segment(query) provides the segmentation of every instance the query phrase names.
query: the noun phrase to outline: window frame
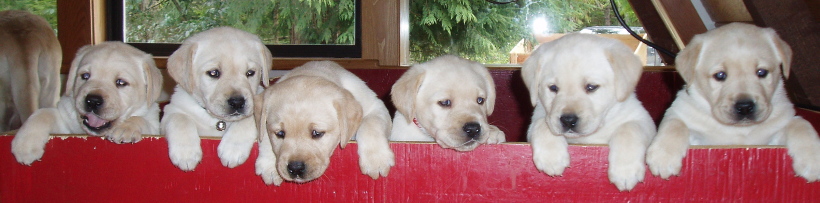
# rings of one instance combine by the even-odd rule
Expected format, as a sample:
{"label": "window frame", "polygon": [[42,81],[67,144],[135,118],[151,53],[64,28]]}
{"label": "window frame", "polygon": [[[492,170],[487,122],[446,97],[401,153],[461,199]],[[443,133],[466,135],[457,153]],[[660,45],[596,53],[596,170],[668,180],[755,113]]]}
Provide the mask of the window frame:
{"label": "window frame", "polygon": [[[355,37],[353,45],[274,45],[266,44],[266,46],[271,52],[274,57],[299,58],[304,57],[317,58],[362,58],[362,0],[354,0],[355,6],[355,24]],[[111,41],[124,41],[125,37],[125,0],[107,0],[105,8],[106,22],[105,21],[106,40]],[[182,45],[179,43],[126,43],[155,56],[169,56]]]}

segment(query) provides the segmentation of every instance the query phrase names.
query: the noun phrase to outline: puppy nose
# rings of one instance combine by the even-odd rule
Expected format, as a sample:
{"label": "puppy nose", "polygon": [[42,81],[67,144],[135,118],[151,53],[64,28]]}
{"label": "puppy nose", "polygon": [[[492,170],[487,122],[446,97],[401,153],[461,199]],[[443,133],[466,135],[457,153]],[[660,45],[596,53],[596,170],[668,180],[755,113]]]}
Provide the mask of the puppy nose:
{"label": "puppy nose", "polygon": [[475,138],[479,136],[481,131],[481,127],[479,123],[474,122],[470,122],[465,124],[462,129],[466,133],[467,137],[471,138]]}
{"label": "puppy nose", "polygon": [[95,112],[98,108],[104,104],[104,100],[101,96],[92,94],[90,94],[86,96],[85,101],[86,111]]}
{"label": "puppy nose", "polygon": [[747,99],[743,99],[745,100],[740,100],[736,102],[734,106],[736,115],[745,116],[751,115],[755,112],[756,106],[753,100]]}
{"label": "puppy nose", "polygon": [[300,177],[303,176],[306,170],[306,166],[304,162],[298,161],[291,161],[293,162],[289,162],[287,166],[288,172],[292,178]]}
{"label": "puppy nose", "polygon": [[228,103],[233,110],[240,110],[244,109],[245,102],[245,98],[243,97],[232,97],[228,99]]}
{"label": "puppy nose", "polygon": [[572,129],[576,126],[578,119],[578,117],[574,114],[565,114],[560,117],[560,121],[562,125],[565,129]]}

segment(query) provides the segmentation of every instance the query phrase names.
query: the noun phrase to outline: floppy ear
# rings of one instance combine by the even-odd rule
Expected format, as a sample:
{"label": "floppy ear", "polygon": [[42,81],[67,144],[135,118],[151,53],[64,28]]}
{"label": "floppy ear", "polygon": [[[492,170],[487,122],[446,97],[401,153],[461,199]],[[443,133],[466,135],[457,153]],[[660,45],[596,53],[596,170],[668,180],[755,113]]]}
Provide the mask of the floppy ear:
{"label": "floppy ear", "polygon": [[76,78],[80,63],[83,59],[86,54],[90,51],[90,47],[94,46],[92,45],[85,45],[78,50],[71,64],[69,72],[67,77],[65,91],[64,95],[67,96],[72,97],[74,96],[74,92],[73,88]]}
{"label": "floppy ear", "polygon": [[272,55],[270,51],[266,46],[262,45],[259,46],[262,48],[259,48],[260,56],[262,60],[263,64],[261,64],[261,78],[260,76],[261,83],[265,88],[269,87],[270,83],[269,73],[272,68]]}
{"label": "floppy ear", "polygon": [[703,41],[701,36],[696,35],[692,40],[678,55],[675,60],[675,67],[678,72],[683,79],[688,84],[690,80],[695,77],[696,68],[700,58],[701,52],[703,45]]}
{"label": "floppy ear", "polygon": [[617,44],[606,49],[606,56],[614,73],[616,97],[617,97],[618,101],[624,101],[633,93],[642,74],[642,65],[638,57],[631,52],[627,47],[619,42],[615,42]]}
{"label": "floppy ear", "polygon": [[532,53],[530,57],[526,59],[521,69],[521,74],[524,84],[528,88],[532,105],[534,106],[537,104],[540,81],[541,69],[545,60],[543,56],[548,48],[549,43],[544,43],[537,49]]}
{"label": "floppy ear", "polygon": [[770,42],[777,53],[778,57],[781,61],[781,68],[783,76],[787,79],[790,73],[790,67],[792,59],[792,50],[788,44],[780,38],[774,29],[768,28],[763,29],[768,35]]}
{"label": "floppy ear", "polygon": [[152,102],[156,101],[159,97],[161,93],[163,81],[163,78],[161,73],[157,67],[151,55],[146,53],[143,58],[144,81],[146,85],[147,101]]}
{"label": "floppy ear", "polygon": [[496,86],[492,77],[487,68],[482,65],[477,64],[478,67],[474,69],[484,78],[485,85],[485,89],[487,93],[484,106],[486,109],[487,115],[491,115],[494,110],[494,106],[496,98]]}
{"label": "floppy ear", "polygon": [[187,80],[192,80],[193,60],[198,46],[194,43],[182,43],[184,44],[171,55],[169,57],[167,64],[167,69],[171,77],[184,89],[188,91],[192,90],[194,88],[192,84]]}
{"label": "floppy ear", "polygon": [[345,90],[339,92],[343,94],[341,98],[334,101],[333,103],[334,107],[337,111],[337,115],[339,127],[340,138],[339,142],[341,147],[344,148],[351,139],[356,133],[361,123],[362,118],[363,114],[361,106],[349,92]]}
{"label": "floppy ear", "polygon": [[268,137],[267,124],[267,116],[268,114],[267,109],[268,109],[264,98],[268,91],[266,91],[260,94],[254,94],[253,98],[254,106],[253,104],[254,109],[254,113],[253,113],[257,126],[258,133],[259,137],[257,138],[260,143],[263,136]]}
{"label": "floppy ear", "polygon": [[424,79],[425,74],[422,69],[417,67],[415,68],[411,67],[406,73],[402,75],[392,87],[391,92],[391,100],[398,111],[405,115],[407,121],[411,123],[414,116],[416,98],[420,87]]}

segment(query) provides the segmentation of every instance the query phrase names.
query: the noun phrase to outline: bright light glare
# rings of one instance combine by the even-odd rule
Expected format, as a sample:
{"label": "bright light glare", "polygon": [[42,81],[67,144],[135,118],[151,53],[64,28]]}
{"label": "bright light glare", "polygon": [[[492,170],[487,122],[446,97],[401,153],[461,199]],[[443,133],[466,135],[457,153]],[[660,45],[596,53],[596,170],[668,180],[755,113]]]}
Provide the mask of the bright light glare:
{"label": "bright light glare", "polygon": [[544,34],[548,32],[549,30],[549,25],[545,17],[538,17],[534,18],[532,26],[533,32],[535,34]]}

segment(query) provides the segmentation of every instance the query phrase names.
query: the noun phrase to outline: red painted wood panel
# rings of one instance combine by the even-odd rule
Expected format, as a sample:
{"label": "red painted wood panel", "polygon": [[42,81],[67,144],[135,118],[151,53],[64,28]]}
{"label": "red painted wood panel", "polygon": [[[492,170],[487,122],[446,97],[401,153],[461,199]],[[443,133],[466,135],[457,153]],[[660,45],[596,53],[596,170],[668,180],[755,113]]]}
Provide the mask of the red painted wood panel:
{"label": "red painted wood panel", "polygon": [[681,176],[665,180],[647,174],[646,180],[629,192],[620,192],[608,182],[606,173],[608,148],[603,146],[573,146],[569,147],[572,163],[562,177],[551,177],[537,171],[532,162],[529,144],[486,145],[465,153],[442,149],[434,144],[391,143],[396,155],[396,166],[392,168],[388,177],[375,180],[361,174],[357,163],[356,144],[351,144],[345,149],[336,149],[326,174],[315,181],[303,184],[285,183],[280,186],[267,186],[254,173],[255,147],[248,162],[233,169],[222,167],[215,153],[219,140],[203,140],[204,161],[192,172],[182,172],[171,164],[167,155],[167,144],[164,138],[149,138],[135,144],[117,145],[97,137],[85,138],[81,137],[55,138],[48,143],[44,158],[30,166],[17,164],[9,150],[12,136],[0,136],[0,162],[0,201],[5,202],[174,202],[178,201],[239,202],[257,201],[344,202],[451,202],[476,201],[480,202],[531,201],[603,201],[678,202],[682,201],[805,202],[820,200],[820,183],[808,183],[795,175],[791,167],[791,160],[783,148],[690,149]]}

